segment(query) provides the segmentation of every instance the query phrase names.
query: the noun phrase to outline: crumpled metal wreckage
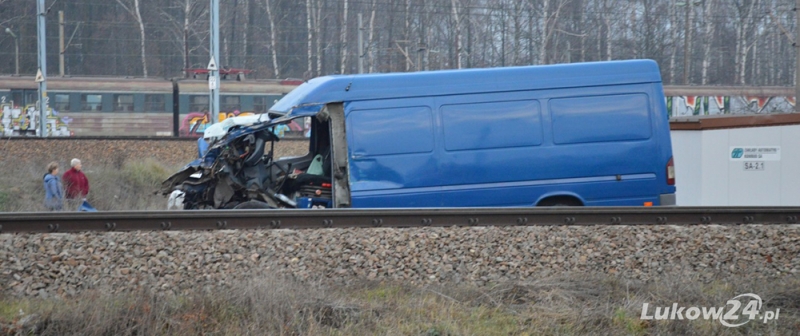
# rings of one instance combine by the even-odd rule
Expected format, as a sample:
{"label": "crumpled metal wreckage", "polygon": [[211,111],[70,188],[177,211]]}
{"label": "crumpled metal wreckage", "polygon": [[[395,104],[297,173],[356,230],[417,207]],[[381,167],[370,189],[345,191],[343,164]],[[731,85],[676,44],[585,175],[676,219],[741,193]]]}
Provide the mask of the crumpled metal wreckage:
{"label": "crumpled metal wreckage", "polygon": [[330,147],[328,121],[325,117],[312,116],[312,125],[317,124],[318,131],[311,136],[310,153],[304,156],[278,159],[274,158],[275,142],[282,140],[275,133],[276,126],[288,124],[294,119],[310,116],[281,116],[270,120],[267,114],[229,118],[208,128],[198,146],[199,157],[163,182],[160,192],[164,195],[169,195],[168,209],[178,208],[189,209],[263,209],[286,208],[323,208],[332,207],[332,184],[330,168]]}

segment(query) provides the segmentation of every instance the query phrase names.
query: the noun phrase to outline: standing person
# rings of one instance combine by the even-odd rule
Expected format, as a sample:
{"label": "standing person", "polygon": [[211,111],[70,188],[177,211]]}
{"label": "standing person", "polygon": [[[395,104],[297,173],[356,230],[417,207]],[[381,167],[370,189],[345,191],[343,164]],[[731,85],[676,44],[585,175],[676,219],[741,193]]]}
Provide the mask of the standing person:
{"label": "standing person", "polygon": [[63,207],[63,190],[60,179],[58,176],[59,167],[57,162],[52,162],[48,164],[47,169],[48,173],[44,175],[43,180],[45,192],[45,197],[44,204],[47,209],[53,211],[60,211]]}
{"label": "standing person", "polygon": [[67,171],[63,174],[63,181],[65,186],[67,202],[71,210],[78,210],[81,204],[85,199],[89,192],[89,183],[87,178],[82,171],[82,165],[80,160],[74,157],[71,161],[71,169]]}

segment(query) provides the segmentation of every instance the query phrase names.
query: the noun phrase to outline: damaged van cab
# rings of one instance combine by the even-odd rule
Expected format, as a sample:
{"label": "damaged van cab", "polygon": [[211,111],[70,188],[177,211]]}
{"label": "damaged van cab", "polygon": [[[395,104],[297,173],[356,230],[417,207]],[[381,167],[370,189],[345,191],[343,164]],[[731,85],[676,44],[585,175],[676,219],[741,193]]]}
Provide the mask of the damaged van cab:
{"label": "damaged van cab", "polygon": [[[293,90],[270,109],[272,119],[234,125],[212,142],[203,156],[164,182],[161,190],[165,195],[179,189],[184,195],[184,208],[399,207],[453,207],[585,205],[674,205],[676,190],[667,112],[658,65],[650,60],[624,61],[384,74],[327,76],[313,79]],[[309,152],[305,156],[276,160],[273,156],[273,144],[280,139],[273,134],[275,126],[308,117],[311,121]]]}

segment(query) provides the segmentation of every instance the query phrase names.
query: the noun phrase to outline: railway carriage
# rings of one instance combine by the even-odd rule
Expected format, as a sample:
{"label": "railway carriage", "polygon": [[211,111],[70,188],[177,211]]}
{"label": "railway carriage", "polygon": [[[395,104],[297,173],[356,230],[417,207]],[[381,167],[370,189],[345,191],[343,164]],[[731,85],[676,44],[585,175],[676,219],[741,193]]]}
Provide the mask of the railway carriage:
{"label": "railway carriage", "polygon": [[[181,136],[201,136],[208,117],[205,113],[208,109],[208,83],[201,79],[181,79],[174,82],[169,79],[104,77],[52,77],[47,80],[48,111],[47,115],[48,131],[57,130],[50,135],[109,136],[131,135],[136,136],[173,136],[176,111],[179,115],[178,122]],[[38,86],[33,77],[0,76],[0,111],[2,118],[0,134],[9,135],[35,135],[37,128],[33,126],[38,118],[37,91]],[[260,80],[232,81],[222,82],[220,96],[220,119],[246,113],[264,113],[275,102],[302,82],[298,80]]]}

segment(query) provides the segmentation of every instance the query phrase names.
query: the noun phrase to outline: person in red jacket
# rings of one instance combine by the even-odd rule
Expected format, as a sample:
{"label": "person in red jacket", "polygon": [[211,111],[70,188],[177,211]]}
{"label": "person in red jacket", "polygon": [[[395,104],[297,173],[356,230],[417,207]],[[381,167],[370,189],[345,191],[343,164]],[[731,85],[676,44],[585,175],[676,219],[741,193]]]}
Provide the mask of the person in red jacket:
{"label": "person in red jacket", "polygon": [[89,182],[82,170],[81,160],[74,158],[71,161],[71,168],[62,175],[62,180],[65,187],[65,196],[70,208],[77,210],[85,199],[89,192]]}

